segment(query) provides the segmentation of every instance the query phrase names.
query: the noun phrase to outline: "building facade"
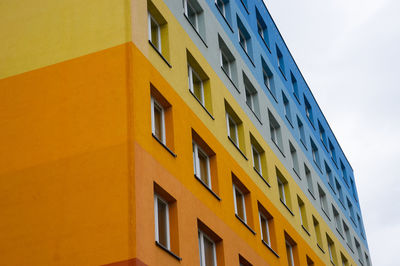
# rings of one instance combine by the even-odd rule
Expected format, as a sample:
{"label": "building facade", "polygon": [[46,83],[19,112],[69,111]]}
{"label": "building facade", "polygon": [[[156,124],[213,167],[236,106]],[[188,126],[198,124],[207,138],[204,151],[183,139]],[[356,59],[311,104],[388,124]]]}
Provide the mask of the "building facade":
{"label": "building facade", "polygon": [[352,169],[262,0],[72,0],[35,2],[24,0],[0,3],[0,31],[3,36],[0,46],[1,139],[0,188],[0,243],[1,265],[290,265],[371,265],[366,237]]}

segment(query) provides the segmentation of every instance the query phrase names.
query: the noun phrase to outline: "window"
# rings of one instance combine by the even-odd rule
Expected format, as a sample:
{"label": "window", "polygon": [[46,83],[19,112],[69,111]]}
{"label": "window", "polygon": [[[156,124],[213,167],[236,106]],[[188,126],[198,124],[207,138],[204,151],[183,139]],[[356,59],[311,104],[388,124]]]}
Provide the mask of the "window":
{"label": "window", "polygon": [[286,206],[290,209],[291,209],[291,206],[290,193],[288,181],[284,178],[280,171],[276,168],[277,180],[279,193],[280,201]]}
{"label": "window", "polygon": [[350,212],[350,216],[353,221],[354,223],[355,221],[355,217],[352,203],[350,202],[348,198],[347,199],[347,204]]}
{"label": "window", "polygon": [[243,193],[237,186],[233,185],[233,187],[234,199],[235,213],[240,219],[246,223],[247,223],[246,212],[245,201],[245,197]]}
{"label": "window", "polygon": [[297,176],[300,178],[300,172],[298,158],[296,149],[294,147],[290,141],[289,140],[289,144],[291,156],[292,159],[293,169]]}
{"label": "window", "polygon": [[314,266],[314,262],[306,255],[307,262],[307,266]]}
{"label": "window", "polygon": [[169,216],[168,203],[158,195],[154,195],[154,201],[155,223],[155,227],[156,241],[163,246],[169,250],[170,248],[170,242],[169,221]]}
{"label": "window", "polygon": [[308,118],[312,125],[313,125],[313,115],[311,106],[306,97],[304,95],[305,110],[307,118]]}
{"label": "window", "polygon": [[168,37],[167,22],[155,6],[151,1],[148,1],[148,38],[149,42],[154,49],[162,56],[165,61],[169,59],[168,46],[169,48],[168,40],[167,35]]}
{"label": "window", "polygon": [[322,238],[321,234],[320,227],[318,220],[313,216],[312,216],[314,228],[317,241],[317,245],[321,248],[319,249],[323,249]]}
{"label": "window", "polygon": [[199,244],[200,266],[217,266],[217,263],[221,265],[223,261],[218,261],[223,257],[222,250],[222,239],[200,220],[198,220],[198,236]]}
{"label": "window", "polygon": [[205,72],[189,51],[187,51],[188,78],[188,83],[189,91],[202,106],[206,111],[210,116],[212,112],[211,92],[209,78]]}
{"label": "window", "polygon": [[262,168],[261,157],[260,153],[256,147],[252,145],[253,162],[253,166],[256,171],[260,174],[262,175]]}
{"label": "window", "polygon": [[322,142],[325,147],[327,147],[327,140],[325,131],[323,127],[320,122],[321,121],[318,121],[319,133],[321,142]]}
{"label": "window", "polygon": [[318,167],[320,168],[320,162],[319,151],[313,140],[310,137],[310,141],[312,150],[312,156],[313,160]]}
{"label": "window", "polygon": [[193,159],[194,175],[208,190],[214,194],[214,197],[218,192],[218,186],[216,166],[216,157],[214,152],[200,136],[192,128],[192,139]]}
{"label": "window", "polygon": [[272,72],[265,62],[263,58],[262,61],[262,68],[263,80],[265,85],[269,91],[272,95],[275,101],[277,101],[276,98],[276,92],[274,83],[273,76]]}
{"label": "window", "polygon": [[349,176],[350,182],[350,186],[352,193],[353,198],[357,201],[356,192],[354,182],[352,178],[350,177]]}
{"label": "window", "polygon": [[329,152],[332,159],[336,164],[336,154],[335,149],[333,145],[329,139],[328,143],[329,141]]}
{"label": "window", "polygon": [[152,97],[151,98],[151,107],[152,127],[152,134],[159,140],[164,144],[166,144],[165,129],[165,119],[164,110],[162,106]]}
{"label": "window", "polygon": [[294,266],[298,264],[297,251],[297,245],[295,241],[285,232],[285,243],[286,247],[287,261],[289,266]]}
{"label": "window", "polygon": [[206,235],[206,234],[199,230],[198,233],[199,243],[200,261],[200,265],[203,266],[215,266],[217,265],[216,252],[216,246],[213,240]]}
{"label": "window", "polygon": [[353,248],[351,236],[349,228],[343,220],[342,222],[346,238],[347,245],[350,247],[351,250]]}
{"label": "window", "polygon": [[245,151],[243,125],[241,120],[233,110],[229,104],[225,101],[226,119],[228,137],[233,144],[237,147],[243,156],[245,154],[241,151]]}
{"label": "window", "polygon": [[235,120],[227,113],[226,117],[227,117],[228,136],[234,143],[237,147],[239,143],[238,136],[238,127]]}
{"label": "window", "polygon": [[233,198],[234,200],[235,214],[237,218],[238,218],[244,223],[249,226],[253,225],[251,206],[251,203],[250,192],[242,182],[232,173]]}
{"label": "window", "polygon": [[276,46],[277,58],[278,67],[281,72],[283,75],[284,77],[285,75],[285,68],[283,56],[279,48],[277,47],[279,46]]}
{"label": "window", "polygon": [[326,173],[328,178],[328,182],[334,192],[335,192],[334,187],[333,175],[331,170],[329,166],[328,166],[326,162],[324,162],[325,168]]}
{"label": "window", "polygon": [[367,266],[368,266],[372,265],[370,263],[369,257],[365,252],[365,258]]}
{"label": "window", "polygon": [[320,200],[321,207],[324,212],[328,217],[329,219],[329,213],[327,201],[326,194],[320,186],[318,185],[319,198]]}
{"label": "window", "polygon": [[262,16],[259,12],[257,8],[256,9],[257,29],[258,33],[266,45],[268,50],[269,50],[269,39],[267,26]]}
{"label": "window", "polygon": [[307,166],[307,165],[304,164],[305,174],[307,182],[307,186],[309,191],[314,198],[313,180],[312,179],[311,172]]}
{"label": "window", "polygon": [[333,205],[332,204],[332,208],[335,222],[336,228],[341,235],[343,234],[343,229],[341,220],[340,215],[339,213]]}
{"label": "window", "polygon": [[348,266],[348,261],[346,257],[341,253],[340,252],[341,256],[342,266]]}
{"label": "window", "polygon": [[162,249],[167,250],[175,254],[179,254],[179,245],[177,235],[178,229],[176,221],[177,219],[177,215],[176,200],[167,192],[156,183],[153,183],[154,187],[154,204],[155,238],[156,244],[162,248]]}
{"label": "window", "polygon": [[302,226],[307,232],[308,234],[308,222],[306,210],[304,202],[301,200],[299,196],[297,196],[298,204],[299,208],[299,212],[301,224]]}
{"label": "window", "polygon": [[364,232],[361,219],[359,215],[357,213],[357,219],[359,227],[360,232],[362,236],[362,237],[366,238],[364,236]]}
{"label": "window", "polygon": [[284,113],[286,118],[289,122],[292,127],[292,119],[290,105],[289,101],[285,94],[284,94],[282,90],[282,97],[284,105]]}
{"label": "window", "polygon": [[306,141],[304,128],[303,124],[298,116],[296,116],[297,118],[298,129],[299,129],[300,140],[304,146],[305,148],[306,146]]}
{"label": "window", "polygon": [[256,90],[246,75],[243,72],[243,78],[245,90],[246,98],[246,103],[247,105],[252,111],[256,116],[259,120],[260,116],[260,113],[258,99],[258,95]]}
{"label": "window", "polygon": [[235,59],[233,55],[230,51],[225,43],[219,35],[220,60],[221,68],[235,86],[238,82],[237,81],[237,75],[236,68]]}
{"label": "window", "polygon": [[249,33],[242,22],[237,15],[238,33],[239,43],[243,49],[250,58],[252,58],[253,53],[252,49],[251,38]]}
{"label": "window", "polygon": [[344,180],[347,185],[348,183],[346,169],[344,165],[340,159],[340,166],[343,180]]}
{"label": "window", "polygon": [[328,246],[328,251],[330,259],[330,261],[334,264],[332,265],[337,265],[337,259],[335,245],[333,241],[329,236],[330,235],[326,234]]}
{"label": "window", "polygon": [[259,214],[260,226],[261,236],[263,241],[269,246],[271,246],[270,232],[269,225],[269,219],[264,213],[260,211]]}
{"label": "window", "polygon": [[271,139],[281,152],[283,153],[283,149],[282,136],[281,129],[279,124],[275,118],[268,109],[269,122],[270,128]]}
{"label": "window", "polygon": [[357,252],[359,259],[359,260],[361,263],[362,264],[364,263],[362,253],[360,244],[355,237],[354,240]]}
{"label": "window", "polygon": [[258,204],[259,215],[260,229],[261,241],[271,249],[274,250],[276,247],[276,241],[275,234],[274,221],[272,216],[264,207],[259,201]]}
{"label": "window", "polygon": [[344,198],[342,188],[338,181],[338,180],[335,179],[336,187],[337,190],[339,195],[339,200],[344,207]]}
{"label": "window", "polygon": [[197,0],[183,0],[184,10],[184,14],[185,16],[192,26],[200,36],[203,40],[205,37],[205,28],[203,10]]}
{"label": "window", "polygon": [[251,266],[253,265],[244,258],[244,257],[239,254],[239,266]]}
{"label": "window", "polygon": [[298,101],[299,101],[299,97],[298,84],[296,79],[292,72],[290,72],[291,80],[292,87],[293,91],[293,93]]}

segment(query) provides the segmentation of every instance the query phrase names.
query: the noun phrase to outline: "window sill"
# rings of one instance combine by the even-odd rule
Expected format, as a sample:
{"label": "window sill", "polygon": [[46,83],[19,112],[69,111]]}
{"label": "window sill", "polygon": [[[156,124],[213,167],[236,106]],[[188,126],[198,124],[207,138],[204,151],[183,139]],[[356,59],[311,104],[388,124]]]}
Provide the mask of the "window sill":
{"label": "window sill", "polygon": [[285,115],[285,117],[291,127],[294,128],[294,127],[291,121],[287,115]]}
{"label": "window sill", "polygon": [[324,255],[325,253],[325,252],[319,244],[317,243],[318,248],[321,250]]}
{"label": "window sill", "polygon": [[307,234],[308,236],[312,236],[311,235],[308,230],[303,226],[305,225],[301,225],[303,229]]}
{"label": "window sill", "polygon": [[269,92],[270,94],[273,98],[276,103],[278,103],[278,99],[277,101],[276,97],[272,91],[269,87],[265,85],[265,86]]}
{"label": "window sill", "polygon": [[293,94],[295,98],[299,104],[300,106],[301,104],[300,100],[295,92],[293,92]]}
{"label": "window sill", "polygon": [[246,103],[246,104],[249,108],[260,124],[263,125],[260,119],[253,109]]}
{"label": "window sill", "polygon": [[149,39],[148,41],[151,46],[163,60],[168,66],[170,68],[172,68],[171,64],[167,61],[167,60],[161,53],[154,45]]}
{"label": "window sill", "polygon": [[245,155],[241,150],[232,139],[228,136],[228,138],[230,141],[240,153],[246,160],[247,162],[248,160],[248,159]]}
{"label": "window sill", "polygon": [[248,53],[240,43],[240,45],[243,51],[246,55],[253,66],[254,68],[255,66],[255,65],[252,59]]}
{"label": "window sill", "polygon": [[309,188],[308,190],[309,194],[311,195],[314,200],[316,200],[316,198],[313,193]]}
{"label": "window sill", "polygon": [[195,175],[194,174],[195,179],[201,183],[218,201],[221,201],[221,198],[211,189],[198,177]]}
{"label": "window sill", "polygon": [[244,2],[242,1],[244,0],[240,0],[244,8],[247,13],[248,15],[249,13],[249,12]]}
{"label": "window sill", "polygon": [[178,156],[171,150],[161,141],[152,133],[153,138],[167,150],[172,156],[176,158]]}
{"label": "window sill", "polygon": [[157,246],[166,252],[173,257],[179,261],[183,260],[182,259],[182,258],[178,256],[171,251],[165,247],[160,243],[156,241],[155,242],[156,246]]}
{"label": "window sill", "polygon": [[297,177],[301,180],[302,180],[301,176],[300,175],[295,168],[292,168]]}
{"label": "window sill", "polygon": [[280,201],[282,203],[292,216],[295,216],[293,212],[291,210],[282,200],[281,198]]}
{"label": "window sill", "polygon": [[321,207],[322,210],[325,215],[328,219],[330,222],[331,220],[328,214],[325,210],[325,209]]}
{"label": "window sill", "polygon": [[271,51],[265,39],[259,34],[259,35],[266,47],[269,53],[271,54]]}
{"label": "window sill", "polygon": [[285,155],[279,146],[275,141],[271,139],[272,141],[278,149],[283,156],[285,159],[286,157]]}
{"label": "window sill", "polygon": [[221,67],[221,68],[224,73],[229,80],[237,91],[238,93],[242,93],[240,91],[234,82],[222,66]]}
{"label": "window sill", "polygon": [[215,5],[217,9],[221,15],[231,31],[232,31],[233,34],[234,32],[230,24],[227,19],[222,12],[218,6],[216,2],[215,1]]}
{"label": "window sill", "polygon": [[253,235],[256,235],[256,232],[242,219],[236,214],[235,213],[235,217],[249,230]]}
{"label": "window sill", "polygon": [[284,72],[281,67],[279,67],[277,68],[281,71],[280,72],[285,80],[286,81],[287,81],[286,74],[285,76]]}
{"label": "window sill", "polygon": [[200,101],[195,95],[192,91],[189,90],[189,91],[196,100],[202,107],[206,112],[212,119],[212,120],[216,120],[215,119],[212,115]]}
{"label": "window sill", "polygon": [[184,16],[189,23],[192,27],[193,28],[197,35],[203,43],[204,44],[207,49],[208,47],[208,45],[207,44],[196,28],[191,22],[190,20],[184,12],[183,14]]}
{"label": "window sill", "polygon": [[260,178],[265,182],[268,187],[271,187],[269,183],[267,181],[257,169],[253,167],[253,168]]}
{"label": "window sill", "polygon": [[278,258],[280,258],[280,256],[274,251],[270,245],[267,244],[269,243],[267,243],[263,240],[261,240],[264,245]]}

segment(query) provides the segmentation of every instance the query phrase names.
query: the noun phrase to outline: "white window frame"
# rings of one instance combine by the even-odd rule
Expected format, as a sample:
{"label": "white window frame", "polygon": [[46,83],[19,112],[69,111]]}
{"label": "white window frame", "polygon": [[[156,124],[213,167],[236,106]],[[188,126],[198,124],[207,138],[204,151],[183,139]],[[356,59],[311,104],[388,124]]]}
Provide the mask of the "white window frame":
{"label": "white window frame", "polygon": [[299,201],[298,203],[299,209],[299,213],[301,224],[301,225],[305,227],[306,226],[303,222],[302,207],[303,205],[304,207],[304,203],[302,204],[301,205]]}
{"label": "white window frame", "polygon": [[[249,107],[253,112],[255,111],[254,104],[255,98],[254,100],[255,94],[256,93],[253,93],[249,90],[246,88],[245,87],[246,101],[246,102]],[[249,95],[249,102],[247,99],[247,95]]]}
{"label": "white window frame", "polygon": [[169,206],[168,202],[156,194],[154,196],[154,205],[155,225],[155,237],[158,244],[164,245],[159,242],[159,233],[158,229],[159,225],[158,212],[158,201],[160,201],[166,205],[166,218],[167,238],[167,246],[164,248],[168,248],[166,249],[170,250],[170,233],[169,214]]}
{"label": "white window frame", "polygon": [[[236,145],[239,146],[239,142],[238,129],[238,125],[234,119],[227,113],[226,114],[227,127],[228,135],[234,142],[235,140]],[[230,121],[235,125],[234,129],[235,127],[235,139],[232,138],[232,136],[230,136],[230,130],[229,121]]]}
{"label": "white window frame", "polygon": [[332,242],[328,241],[328,251],[330,259],[330,261],[334,264],[332,249]]}
{"label": "white window frame", "polygon": [[289,252],[290,258],[291,259],[290,264],[289,266],[294,266],[294,260],[293,251],[293,247],[288,241],[284,241],[286,242],[287,252]]}
{"label": "white window frame", "polygon": [[[231,77],[232,79],[231,75],[232,71],[231,70],[231,64],[232,62],[230,61],[228,56],[223,52],[221,48],[220,49],[220,61],[221,67],[225,70],[223,71],[227,71],[227,73],[226,73],[230,79]],[[228,63],[228,68],[226,69],[224,68],[223,63],[223,57],[225,58]]]}
{"label": "white window frame", "polygon": [[[195,25],[193,25],[196,31],[199,32],[198,19],[199,14],[198,14],[196,9],[193,6],[191,2],[190,4],[190,0],[184,0],[184,12],[187,18],[189,18],[188,9],[188,7],[189,5],[191,9],[194,10],[195,14]],[[191,23],[190,19],[189,20]]]}
{"label": "white window frame", "polygon": [[160,140],[165,146],[166,142],[165,121],[165,111],[161,104],[159,104],[152,96],[151,98],[151,119],[152,133],[155,137],[155,125],[154,108],[156,107],[161,110],[161,118],[162,122],[161,131],[161,140]]}
{"label": "white window frame", "polygon": [[194,69],[189,65],[188,66],[188,73],[189,85],[189,89],[192,93],[197,99],[197,97],[194,92],[194,83],[193,76],[194,76],[200,80],[201,94],[201,99],[198,99],[203,106],[205,105],[204,94],[204,90],[203,81]]}
{"label": "white window frame", "polygon": [[213,256],[214,266],[217,266],[216,251],[216,245],[214,241],[204,233],[200,230],[198,230],[199,241],[200,265],[202,266],[206,266],[205,261],[205,257],[204,242],[204,238],[205,238],[212,243],[213,247]]}
{"label": "white window frame", "polygon": [[211,177],[210,170],[210,166],[209,157],[206,152],[205,153],[197,143],[193,141],[193,150],[194,170],[194,174],[200,181],[204,183],[202,180],[201,172],[200,169],[200,165],[199,152],[203,154],[206,158],[207,170],[207,175],[206,179],[208,180],[208,185],[207,185],[211,190],[212,188]]}
{"label": "white window frame", "polygon": [[[160,53],[161,53],[161,29],[159,24],[155,18],[149,13],[148,14],[148,33],[150,42],[155,46]],[[152,20],[157,26],[158,43],[157,47],[153,42],[151,36],[152,36],[151,23]]]}
{"label": "white window frame", "polygon": [[[255,163],[255,159],[253,159],[257,156],[258,158],[258,167],[260,169],[256,171],[259,171],[259,174],[262,174],[262,170],[261,155],[259,151],[258,151],[254,145],[250,145],[252,146],[253,163],[253,166],[256,170],[257,168]],[[256,153],[256,156],[255,155]]]}
{"label": "white window frame", "polygon": [[[222,0],[215,0],[215,4],[216,4],[219,10],[220,10],[224,17],[226,17],[225,8],[225,2]],[[219,1],[223,2],[222,3],[222,11],[218,4]]]}
{"label": "white window frame", "polygon": [[[270,248],[271,246],[270,232],[269,225],[269,220],[263,213],[259,211],[259,218],[260,226],[261,238]],[[264,239],[264,237],[262,231],[262,217],[265,221],[266,230],[267,235],[267,239]]]}
{"label": "white window frame", "polygon": [[[263,73],[264,83],[266,87],[270,90],[271,90],[271,86],[270,77],[265,69],[263,67]],[[266,80],[265,78],[266,76]]]}
{"label": "white window frame", "polygon": [[235,214],[237,215],[241,218],[238,213],[237,208],[237,204],[236,191],[240,193],[242,197],[243,213],[244,217],[243,216],[243,220],[246,224],[247,222],[246,208],[245,203],[245,194],[234,184],[233,183],[233,188],[234,202]]}
{"label": "white window frame", "polygon": [[[241,46],[245,51],[247,53],[248,53],[247,46],[247,40],[244,34],[240,28],[238,28],[238,34],[239,42]],[[243,39],[243,43],[242,45],[241,38]]]}
{"label": "white window frame", "polygon": [[277,130],[274,125],[270,122],[270,128],[271,138],[273,142],[277,145],[279,144],[278,141],[278,135]]}
{"label": "white window frame", "polygon": [[285,205],[286,205],[286,198],[285,189],[285,185],[278,177],[278,189],[281,190],[283,198],[282,200]]}

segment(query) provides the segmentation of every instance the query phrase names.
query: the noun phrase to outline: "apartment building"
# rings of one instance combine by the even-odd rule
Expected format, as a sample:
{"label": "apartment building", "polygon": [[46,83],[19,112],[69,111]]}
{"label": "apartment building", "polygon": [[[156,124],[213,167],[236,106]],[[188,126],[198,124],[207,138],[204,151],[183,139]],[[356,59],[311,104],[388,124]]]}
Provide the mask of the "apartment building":
{"label": "apartment building", "polygon": [[1,128],[0,201],[1,265],[192,265],[211,266],[222,265],[372,265],[358,198],[353,170],[277,28],[264,2],[260,0],[129,0],[46,1],[40,3],[24,0],[5,2],[1,12],[3,40],[0,54]]}

